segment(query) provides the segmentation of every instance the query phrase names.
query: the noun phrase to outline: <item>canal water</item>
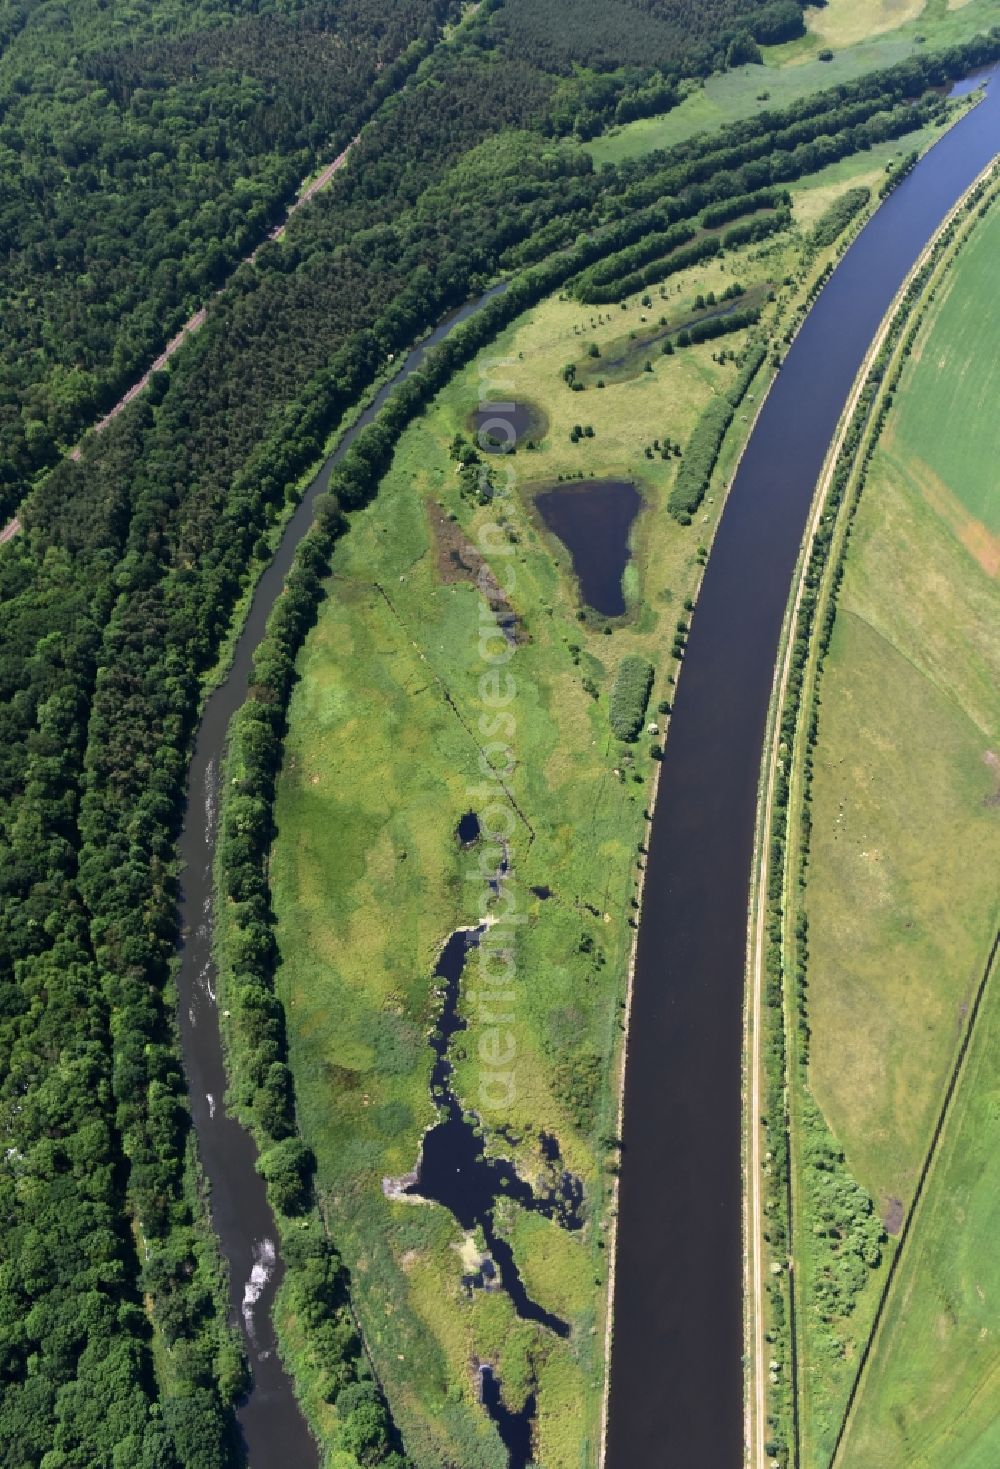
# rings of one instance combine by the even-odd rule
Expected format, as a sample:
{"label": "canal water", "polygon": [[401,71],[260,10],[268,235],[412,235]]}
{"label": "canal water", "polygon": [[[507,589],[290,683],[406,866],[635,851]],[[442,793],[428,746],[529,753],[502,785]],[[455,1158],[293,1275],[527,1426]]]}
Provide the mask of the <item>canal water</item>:
{"label": "canal water", "polygon": [[799,333],[757,422],[726,503],[693,619],[668,738],[651,837],[638,951],[627,1071],[607,1469],[738,1469],[743,1462],[741,1159],[741,1046],[747,914],[756,796],[767,708],[783,615],[815,485],[848,393],[881,320],[922,248],[954,203],[1000,150],[1000,82],[993,82],[984,101],[941,140],[882,206],[841,261]]}
{"label": "canal water", "polygon": [[[736,1469],[741,1453],[739,1126],[740,1025],[747,888],[756,778],[777,635],[813,484],[853,376],[896,288],[943,214],[996,151],[1000,134],[1000,91],[955,128],[890,199],[845,258],[804,326],[757,427],[724,514],[692,629],[667,752],[646,885],[628,1076],[609,1454],[612,1469],[681,1464]],[[325,464],[293,515],[274,559],[260,579],[228,676],[207,702],[193,751],[183,831],[179,1015],[185,1066],[201,1161],[211,1188],[212,1217],[229,1270],[232,1317],[244,1333],[254,1382],[238,1419],[253,1469],[318,1466],[319,1456],[277,1354],[270,1309],[282,1275],[276,1232],[250,1136],[227,1112],[212,951],[212,867],[216,842],[219,774],[229,720],[247,697],[252,657],[333,466],[385,400],[386,388]],[[427,349],[482,303],[471,303],[408,357],[402,376],[418,368]],[[507,1423],[508,1446],[515,1457],[523,1453],[523,1428]],[[487,1373],[482,1390],[487,1408],[496,1383]]]}

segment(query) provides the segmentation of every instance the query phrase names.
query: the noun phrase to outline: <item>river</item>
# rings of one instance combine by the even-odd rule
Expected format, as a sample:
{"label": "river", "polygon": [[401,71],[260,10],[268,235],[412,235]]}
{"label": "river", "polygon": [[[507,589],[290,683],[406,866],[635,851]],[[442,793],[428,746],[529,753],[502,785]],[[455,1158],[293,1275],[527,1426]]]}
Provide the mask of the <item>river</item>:
{"label": "river", "polygon": [[652,830],[638,946],[626,1082],[607,1469],[738,1469],[743,1462],[743,1275],[741,1195],[741,1045],[748,902],[757,788],[767,709],[784,610],[817,479],[850,389],[876,331],[902,282],[942,219],[1000,149],[1000,87],[997,82],[982,103],[945,135],[878,211],[843,258],[806,320],[759,416],[724,508],[694,616],[671,722]]}
{"label": "river", "polygon": [[189,772],[187,805],[179,845],[183,867],[180,915],[182,936],[178,982],[180,1031],[189,1096],[202,1167],[210,1186],[212,1219],[230,1275],[230,1316],[242,1331],[253,1377],[253,1388],[237,1416],[253,1469],[270,1469],[274,1466],[315,1469],[320,1458],[276,1349],[271,1307],[283,1274],[274,1217],[256,1167],[256,1147],[250,1135],[225,1107],[226,1078],[216,1001],[216,970],[213,956],[212,879],[218,816],[218,785],[229,721],[247,698],[252,660],[301,540],[312,524],[317,497],[326,490],[332,470],[363,427],[373,419],[396,384],[420,366],[427,352],[503,286],[454,313],[408,356],[393,381],[385,385],[321,467],[289,521],[275,555],[259,581],[226,678],[208,698],[198,730]]}

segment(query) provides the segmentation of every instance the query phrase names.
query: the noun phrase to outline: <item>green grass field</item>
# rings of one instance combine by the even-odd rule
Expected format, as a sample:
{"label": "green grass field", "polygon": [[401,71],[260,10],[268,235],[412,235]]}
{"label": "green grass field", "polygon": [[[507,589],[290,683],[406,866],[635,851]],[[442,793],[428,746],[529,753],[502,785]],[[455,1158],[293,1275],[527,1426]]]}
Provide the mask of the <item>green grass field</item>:
{"label": "green grass field", "polygon": [[839,1461],[846,1469],[905,1466],[909,1469],[992,1469],[1000,1460],[1000,1349],[997,1338],[1000,1291],[1000,1255],[993,1245],[1000,1199],[1000,995],[991,990],[978,1025],[930,1179],[928,1193],[916,1216],[913,1235],[899,1270],[858,1409],[850,1425]]}
{"label": "green grass field", "polygon": [[979,231],[963,256],[962,267],[920,352],[928,359],[928,370],[916,373],[910,389],[902,400],[895,424],[895,437],[905,446],[907,469],[964,544],[992,575],[1000,571],[1000,479],[996,473],[1000,450],[1000,422],[995,408],[1000,399],[1000,361],[994,347],[998,316],[993,306],[998,231],[991,226]]}
{"label": "green grass field", "polygon": [[[765,108],[780,108],[817,91],[902,61],[918,47],[946,47],[1000,22],[1000,0],[970,0],[958,7],[945,0],[831,0],[826,7],[808,12],[808,35],[803,39],[766,50],[764,66],[745,66],[708,79],[668,113],[632,122],[601,136],[586,146],[598,164],[617,162],[652,150],[669,147],[699,132],[713,130]],[[833,50],[832,60],[819,60],[820,50]]]}
{"label": "green grass field", "polygon": [[[983,415],[979,376],[965,365],[980,361],[988,381],[1000,313],[985,265],[1000,243],[1000,216],[994,210],[958,259],[914,353],[871,469],[852,537],[833,639],[822,681],[813,791],[811,853],[805,902],[809,923],[810,1088],[857,1178],[895,1234],[909,1207],[1000,911],[1000,586],[985,550],[993,533],[973,512],[987,506],[992,421]],[[959,1179],[972,1176],[981,1145],[955,1122],[949,1156],[936,1170],[909,1240],[889,1308],[896,1324],[879,1344],[842,1468],[931,1469],[991,1462],[981,1416],[997,1409],[995,1336],[970,1355],[962,1348],[978,1325],[967,1277],[961,1289],[942,1250],[960,1198]],[[837,1323],[832,1335],[812,1322],[809,1218],[801,1220],[799,1274],[805,1300],[803,1384],[806,1465],[826,1465],[840,1410],[882,1278],[873,1276],[850,1323]],[[988,1292],[989,1210],[997,1186],[986,1178],[967,1198],[968,1223],[956,1257]],[[980,1090],[985,1064],[964,1079],[957,1115],[973,1118],[994,1106]],[[961,1458],[950,1450],[950,1413],[977,1392],[982,1396],[968,1418]],[[997,1025],[995,995],[981,1023]],[[945,1310],[942,1280],[955,1286]]]}
{"label": "green grass field", "polygon": [[[454,381],[403,439],[377,502],[359,514],[336,551],[328,595],[301,657],[276,811],[278,830],[271,870],[282,960],[277,982],[286,1006],[302,1133],[318,1154],[318,1189],[335,1239],[351,1270],[354,1300],[410,1453],[418,1465],[493,1469],[505,1462],[499,1439],[475,1400],[473,1358],[494,1360],[512,1407],[536,1391],[538,1461],[551,1469],[581,1469],[596,1462],[604,1368],[607,1209],[612,1181],[623,998],[652,762],[649,736],[623,748],[610,732],[609,699],[619,661],[636,652],[657,666],[650,715],[670,691],[670,640],[700,577],[699,544],[708,544],[723,501],[717,480],[694,526],[682,528],[664,510],[679,461],[653,449],[666,436],[685,444],[710,394],[728,387],[739,368],[716,357],[746,343],[746,332],[663,356],[619,382],[572,392],[562,374],[594,341],[603,353],[626,349],[666,310],[680,318],[702,292],[795,277],[802,242],[791,233],[678,276],[664,301],[600,309],[553,297],[526,315]],[[485,889],[477,853],[460,848],[454,830],[463,811],[483,808],[483,605],[475,583],[482,532],[492,524],[501,531],[484,556],[518,617],[518,641],[508,666],[517,691],[503,734],[515,756],[500,802],[509,819],[510,892],[517,911],[514,1087],[501,1116],[485,1116],[487,1147],[513,1157],[523,1178],[545,1181],[540,1132],[557,1135],[565,1165],[584,1182],[586,1226],[576,1234],[510,1204],[497,1212],[530,1294],[573,1326],[568,1341],[517,1319],[506,1295],[462,1292],[464,1233],[443,1209],[387,1200],[381,1182],[414,1169],[422,1132],[435,1118],[428,1090],[436,1001],[430,981],[437,951],[452,929],[478,920]],[[582,610],[566,553],[541,526],[532,504],[532,487],[589,476],[632,479],[644,495],[624,580],[627,614],[612,622]],[[539,445],[494,463],[516,483],[489,505],[465,493],[449,446],[480,402],[509,399],[537,405],[548,424]],[[457,1093],[474,1109],[489,1069],[476,1041],[480,1019],[473,982],[462,989],[468,1028],[453,1045]],[[719,464],[728,475],[750,415],[740,417]],[[591,426],[594,436],[571,442],[574,424]]]}

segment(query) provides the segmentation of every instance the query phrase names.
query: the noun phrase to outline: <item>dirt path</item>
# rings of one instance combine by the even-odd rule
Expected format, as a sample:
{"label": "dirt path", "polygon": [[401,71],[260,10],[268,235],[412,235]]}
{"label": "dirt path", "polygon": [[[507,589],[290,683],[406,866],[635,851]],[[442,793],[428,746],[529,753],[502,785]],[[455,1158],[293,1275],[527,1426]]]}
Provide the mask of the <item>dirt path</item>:
{"label": "dirt path", "polygon": [[[147,371],[127,391],[111,410],[93,425],[93,432],[101,433],[126,406],[145,390],[153,375],[162,370],[187,339],[203,325],[207,316],[207,304],[196,311],[169,342]],[[266,239],[236,266],[253,262],[264,243],[281,240],[293,214],[309,202],[328,185],[334,176],[344,165],[352,148],[357,141],[356,136],[349,145],[313,179],[288,208],[284,220],[270,231]],[[12,539],[21,529],[20,521],[15,516],[0,532],[0,546]],[[77,461],[81,458],[81,446],[79,442],[68,454],[71,459]]]}
{"label": "dirt path", "polygon": [[[145,389],[154,373],[162,370],[188,337],[203,325],[207,314],[207,307],[203,306],[191,316],[142,377],[128,390],[114,407],[94,425],[94,432],[101,432],[132,401]],[[356,137],[297,197],[288,209],[284,220],[270,231],[266,240],[256,247],[240,264],[250,263],[255,260],[264,243],[281,240],[292,216],[327,186],[335,174],[344,166]],[[79,460],[82,448],[78,445],[69,453],[72,459]]]}
{"label": "dirt path", "polygon": [[994,172],[995,162],[991,162],[950,210],[916,260],[883,319],[856,378],[820,476],[796,576],[794,597],[787,615],[783,651],[775,673],[765,770],[762,774],[762,807],[752,899],[753,911],[749,937],[750,999],[747,1016],[749,1069],[748,1084],[747,1284],[750,1315],[751,1387],[748,1397],[748,1454],[750,1469],[766,1469],[770,1461],[765,1449],[768,1384],[764,1337],[763,1132],[760,1122],[762,1095],[762,1019],[767,919],[768,861],[774,821],[774,799],[780,764],[779,741],[774,737],[778,711],[784,707],[792,664],[793,639],[790,633],[797,623],[805,588],[809,560],[838,459],[873,363],[882,348],[911,283],[926,264],[939,241],[977,187]]}

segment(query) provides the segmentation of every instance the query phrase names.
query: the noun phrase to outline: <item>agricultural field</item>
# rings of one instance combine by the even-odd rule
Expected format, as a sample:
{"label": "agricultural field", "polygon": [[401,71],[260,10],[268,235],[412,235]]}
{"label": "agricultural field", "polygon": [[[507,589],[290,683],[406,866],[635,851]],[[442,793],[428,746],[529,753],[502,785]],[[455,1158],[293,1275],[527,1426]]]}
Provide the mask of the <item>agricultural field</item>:
{"label": "agricultural field", "polygon": [[991,1247],[1000,1196],[1000,1008],[994,992],[978,1023],[932,1172],[896,1280],[859,1403],[847,1433],[841,1463],[845,1466],[948,1466],[955,1469],[985,1469],[1000,1460],[1000,1422],[995,1408],[1000,1387],[1000,1354],[996,1341],[1000,1274],[997,1252]]}
{"label": "agricultural field", "polygon": [[[986,1465],[995,1461],[995,1393],[1000,1364],[988,1242],[995,1196],[996,1054],[977,1031],[919,1207],[910,1211],[1000,918],[1000,601],[995,464],[1000,434],[988,394],[995,381],[991,350],[1000,317],[988,267],[1000,242],[1000,215],[993,209],[946,277],[913,352],[873,463],[852,534],[833,636],[822,678],[812,791],[810,853],[804,908],[808,921],[809,1090],[799,1116],[817,1105],[856,1185],[856,1212],[869,1197],[881,1222],[883,1261],[905,1237],[884,1319],[838,1464],[843,1469]],[[798,1238],[803,1465],[827,1465],[846,1396],[886,1274],[853,1285],[854,1311],[848,1318],[822,1302],[823,1274],[810,1241],[815,1222],[802,1189]],[[987,988],[977,1026],[993,1036],[1000,1014],[1000,991]]]}
{"label": "agricultural field", "polygon": [[[595,1462],[604,1371],[608,1207],[613,1179],[621,1015],[650,786],[683,631],[731,470],[768,372],[760,371],[722,451],[718,473],[692,526],[666,514],[666,502],[702,409],[736,381],[748,331],[663,353],[663,340],[739,280],[770,322],[790,310],[804,239],[796,229],[687,271],[620,306],[588,307],[565,295],[542,302],[454,380],[403,438],[377,501],[358,515],[335,553],[327,597],[302,653],[278,795],[271,872],[281,957],[277,986],[286,1008],[302,1133],[318,1157],[317,1193],[351,1273],[355,1305],[414,1463],[503,1464],[499,1439],[477,1404],[476,1362],[494,1363],[508,1410],[536,1406],[536,1455],[550,1469]],[[510,1029],[516,1050],[499,1110],[482,1105],[496,1081],[481,987],[464,981],[449,1054],[456,1097],[482,1120],[486,1155],[508,1158],[539,1197],[561,1173],[583,1192],[578,1229],[506,1199],[494,1215],[531,1303],[571,1328],[567,1337],[515,1312],[509,1294],[467,1284],[485,1255],[483,1236],[441,1207],[398,1197],[418,1162],[421,1135],[438,1120],[430,1087],[442,994],[431,978],[445,939],[498,906],[488,887],[502,859],[502,906],[515,912]],[[621,586],[625,612],[607,617],[584,605],[568,551],[546,528],[534,500],[537,490],[627,480],[641,495]],[[518,404],[528,419],[515,455],[474,454],[476,409],[506,400]],[[655,665],[650,702],[633,743],[616,738],[645,687],[641,671]],[[487,705],[499,690],[483,647],[506,649],[499,688],[513,690],[500,722]],[[458,824],[493,801],[502,844]],[[499,773],[493,743],[498,731],[514,754]],[[476,486],[485,468],[494,483],[486,502]]]}
{"label": "agricultural field", "polygon": [[[961,7],[944,0],[899,0],[830,0],[825,7],[807,10],[807,36],[783,45],[764,49],[764,65],[746,65],[708,78],[703,84],[693,86],[680,104],[668,112],[612,128],[586,145],[597,163],[616,163],[657,149],[668,148],[700,132],[718,129],[763,109],[783,107],[818,90],[853,80],[876,69],[899,63],[915,52],[961,43],[979,31],[1000,22],[1000,0],[967,0]],[[820,60],[820,52],[831,54]]]}

